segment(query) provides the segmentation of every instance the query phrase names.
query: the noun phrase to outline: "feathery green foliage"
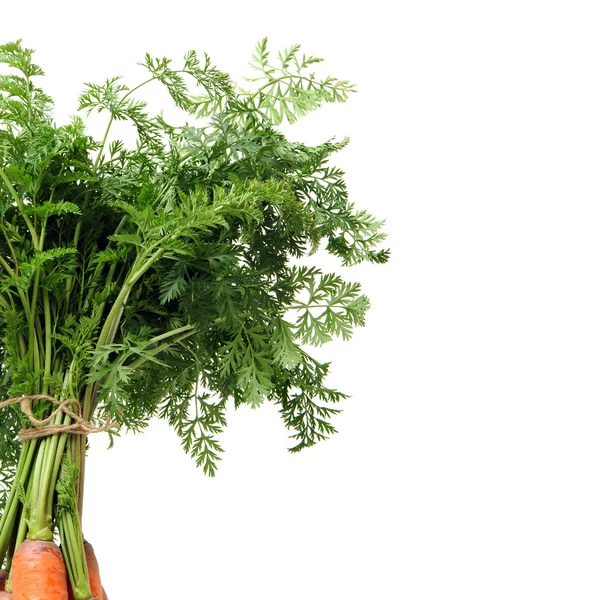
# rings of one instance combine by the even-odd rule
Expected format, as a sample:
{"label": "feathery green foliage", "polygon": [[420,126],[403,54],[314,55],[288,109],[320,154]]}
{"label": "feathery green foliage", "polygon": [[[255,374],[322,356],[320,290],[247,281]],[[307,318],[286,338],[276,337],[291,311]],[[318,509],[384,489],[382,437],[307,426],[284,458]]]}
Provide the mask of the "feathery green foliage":
{"label": "feathery green foliage", "polygon": [[[325,103],[344,102],[355,88],[348,82],[331,77],[319,78],[312,70],[321,59],[299,54],[299,44],[271,58],[266,38],[258,44],[250,64],[257,75],[247,80],[250,90],[236,84],[204,55],[189,51],[179,66],[166,58],[144,57],[148,79],[133,88],[115,76],[100,84],[87,84],[80,98],[80,112],[107,114],[107,129],[102,141],[91,138],[80,115],[60,126],[51,119],[52,100],[36,85],[42,72],[19,40],[0,47],[0,122],[0,399],[20,394],[44,393],[81,399],[86,419],[113,419],[120,428],[141,431],[153,416],[166,419],[182,439],[183,448],[212,476],[222,451],[217,438],[225,425],[227,401],[257,407],[267,401],[275,403],[294,440],[293,451],[312,445],[335,432],[330,421],[344,395],[324,384],[328,367],[307,354],[306,345],[321,345],[338,335],[347,340],[356,326],[362,326],[369,303],[358,285],[299,262],[322,246],[348,266],[365,261],[384,263],[389,251],[378,248],[384,239],[381,221],[349,202],[342,171],[327,163],[348,142],[330,140],[314,147],[288,140],[275,126],[294,121]],[[0,410],[1,485],[5,490],[11,483],[18,455],[15,435],[23,423],[17,409]],[[176,106],[188,113],[190,122],[177,127],[148,112],[146,103],[136,95],[151,83],[165,86]],[[131,121],[139,138],[134,149],[109,136],[114,120]]]}

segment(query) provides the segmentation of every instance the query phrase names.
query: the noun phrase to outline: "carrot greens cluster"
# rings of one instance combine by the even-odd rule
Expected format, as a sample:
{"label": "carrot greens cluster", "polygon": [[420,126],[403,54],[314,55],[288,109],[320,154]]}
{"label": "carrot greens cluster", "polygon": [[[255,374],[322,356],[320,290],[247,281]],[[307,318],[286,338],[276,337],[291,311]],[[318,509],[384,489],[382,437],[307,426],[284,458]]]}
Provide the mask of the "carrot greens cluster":
{"label": "carrot greens cluster", "polygon": [[[111,435],[145,428],[153,417],[167,420],[180,436],[183,445],[208,475],[214,475],[222,450],[218,441],[230,405],[275,403],[293,439],[292,452],[312,445],[335,431],[331,419],[345,395],[325,384],[328,367],[309,354],[306,347],[323,344],[336,336],[349,338],[354,328],[363,324],[369,304],[359,285],[300,261],[320,248],[340,258],[342,265],[387,261],[381,222],[349,201],[343,172],[327,161],[349,141],[330,140],[315,146],[289,141],[276,126],[295,120],[329,102],[344,102],[355,88],[348,81],[314,74],[319,58],[302,55],[298,44],[271,58],[265,39],[257,45],[251,64],[253,75],[242,87],[213,65],[209,57],[189,51],[179,65],[165,58],[145,57],[146,79],[132,88],[116,76],[100,84],[87,84],[79,102],[80,114],[61,126],[52,119],[53,102],[37,85],[43,73],[21,41],[0,45],[0,400],[37,394],[80,401],[82,418],[91,423],[112,422]],[[69,573],[78,600],[90,597],[81,562],[82,538],[72,517],[82,507],[86,436],[63,433],[19,443],[16,433],[31,426],[17,404],[0,410],[0,481],[4,510],[0,527],[0,558],[9,568],[14,550],[24,538],[52,540],[55,525],[64,524],[63,551],[73,565]],[[175,106],[188,116],[183,126],[149,112],[143,98],[155,84],[165,86]],[[86,131],[84,116],[92,112],[106,114],[106,133],[97,140]],[[117,120],[133,123],[137,140],[133,148],[114,138],[112,127]],[[37,417],[46,417],[57,407],[42,398],[32,404]],[[70,417],[59,411],[51,424],[68,425]]]}

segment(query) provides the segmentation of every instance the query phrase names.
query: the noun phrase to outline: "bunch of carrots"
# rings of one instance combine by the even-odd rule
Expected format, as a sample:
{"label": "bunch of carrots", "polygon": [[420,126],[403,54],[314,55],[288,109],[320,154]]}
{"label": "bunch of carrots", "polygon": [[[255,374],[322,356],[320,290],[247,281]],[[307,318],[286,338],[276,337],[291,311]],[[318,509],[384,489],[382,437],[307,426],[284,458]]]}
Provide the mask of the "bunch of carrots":
{"label": "bunch of carrots", "polygon": [[[256,408],[268,401],[276,405],[293,441],[292,453],[314,445],[336,431],[331,421],[344,394],[326,385],[329,363],[320,363],[304,347],[322,345],[335,337],[350,338],[354,328],[364,324],[369,302],[358,284],[297,261],[323,247],[345,265],[387,262],[390,252],[379,249],[383,223],[349,201],[342,170],[327,165],[330,155],[345,148],[348,139],[311,146],[288,140],[276,127],[285,121],[291,123],[326,103],[345,101],[354,87],[349,81],[318,76],[311,70],[323,59],[300,54],[297,44],[271,58],[266,39],[258,43],[251,61],[254,89],[246,89],[192,50],[176,69],[168,58],[145,57],[143,82],[131,88],[115,76],[101,85],[87,83],[78,110],[108,115],[105,133],[98,139],[90,135],[80,115],[60,127],[52,119],[53,100],[36,85],[43,70],[33,62],[33,52],[18,41],[0,45],[0,509],[0,600],[107,600],[92,546],[84,540],[81,521],[88,433],[108,431],[111,441],[122,431],[141,431],[156,417],[166,420],[207,475],[214,476],[222,450],[217,438],[226,424],[227,402]],[[195,121],[173,126],[161,115],[151,115],[136,93],[151,84],[164,85],[176,107]],[[135,148],[111,137],[114,121],[130,122],[137,135]]]}

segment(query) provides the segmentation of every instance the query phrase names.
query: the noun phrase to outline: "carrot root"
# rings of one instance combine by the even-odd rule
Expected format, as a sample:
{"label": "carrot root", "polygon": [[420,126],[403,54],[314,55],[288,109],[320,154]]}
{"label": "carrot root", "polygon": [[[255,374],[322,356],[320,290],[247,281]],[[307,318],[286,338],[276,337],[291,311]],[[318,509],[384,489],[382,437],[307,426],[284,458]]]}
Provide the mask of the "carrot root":
{"label": "carrot root", "polygon": [[67,574],[61,551],[53,542],[37,540],[25,540],[18,548],[14,555],[12,566],[12,576],[13,600],[68,600],[67,581]]}
{"label": "carrot root", "polygon": [[[89,542],[85,541],[84,546],[89,578],[90,587],[93,597],[97,600],[107,600],[107,597],[103,589],[101,581],[98,562],[92,546]],[[71,585],[68,581],[68,600],[75,600]]]}
{"label": "carrot root", "polygon": [[99,600],[105,600],[100,574],[99,566],[93,547],[89,542],[85,541],[84,546],[89,576],[90,586],[93,596]]}

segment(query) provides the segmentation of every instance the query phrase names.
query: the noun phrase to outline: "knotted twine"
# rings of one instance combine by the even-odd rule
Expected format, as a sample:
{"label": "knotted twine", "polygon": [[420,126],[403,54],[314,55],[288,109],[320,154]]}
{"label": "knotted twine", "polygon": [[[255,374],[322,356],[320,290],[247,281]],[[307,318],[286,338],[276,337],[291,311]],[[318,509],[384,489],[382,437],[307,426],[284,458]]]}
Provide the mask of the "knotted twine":
{"label": "knotted twine", "polygon": [[[23,441],[49,436],[56,434],[69,433],[81,435],[108,431],[114,426],[110,417],[104,425],[96,427],[81,416],[81,402],[77,399],[71,398],[61,401],[47,395],[39,394],[35,395],[16,397],[0,402],[0,409],[15,404],[19,404],[22,411],[29,419],[33,427],[24,429],[18,434],[18,438]],[[47,400],[58,407],[45,419],[37,419],[32,413],[32,402],[36,400]],[[73,421],[69,424],[48,424],[60,412],[66,413]],[[68,406],[73,404],[76,408],[76,413]]]}

